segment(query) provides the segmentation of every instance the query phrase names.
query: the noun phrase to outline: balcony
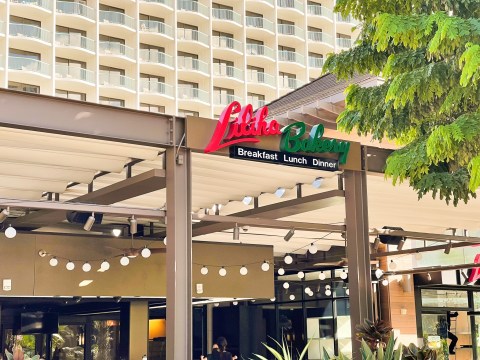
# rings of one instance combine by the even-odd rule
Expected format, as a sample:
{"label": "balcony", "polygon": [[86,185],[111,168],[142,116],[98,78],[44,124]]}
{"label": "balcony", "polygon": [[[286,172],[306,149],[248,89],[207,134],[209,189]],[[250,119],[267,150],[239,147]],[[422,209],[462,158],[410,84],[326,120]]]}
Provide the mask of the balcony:
{"label": "balcony", "polygon": [[64,55],[64,57],[68,57],[72,55],[72,50],[80,53],[75,56],[85,56],[85,51],[93,55],[95,51],[95,44],[93,40],[86,37],[78,33],[65,33],[57,32],[55,36],[55,43],[57,47],[56,49],[57,55]]}
{"label": "balcony", "polygon": [[115,88],[127,90],[133,92],[135,91],[135,80],[131,78],[127,77],[116,72],[112,72],[104,70],[100,70],[99,75],[99,85],[106,87],[110,87]]}
{"label": "balcony", "polygon": [[77,66],[60,65],[56,65],[55,70],[55,74],[57,79],[75,80],[77,81],[86,82],[91,84],[95,84],[95,77],[94,72]]}
{"label": "balcony", "polygon": [[358,23],[359,22],[350,15],[348,15],[345,17],[340,14],[341,13],[336,13],[336,19],[338,23],[345,23],[353,25],[357,25]]}
{"label": "balcony", "polygon": [[259,29],[271,32],[272,34],[274,31],[274,26],[273,22],[269,21],[269,20],[262,17],[260,17],[246,16],[245,21],[246,19],[246,23],[247,29]]}
{"label": "balcony", "polygon": [[352,47],[352,39],[348,38],[336,38],[336,40],[337,48],[344,49],[348,49]]}
{"label": "balcony", "polygon": [[298,88],[304,84],[303,82],[295,78],[291,78],[281,77],[279,79],[279,88],[283,89],[294,90]]}
{"label": "balcony", "polygon": [[255,65],[262,67],[271,65],[271,62],[275,62],[275,55],[274,50],[264,45],[256,44],[246,44],[246,53],[248,57],[248,64]]}
{"label": "balcony", "polygon": [[[205,18],[209,18],[209,11],[208,7],[202,4],[197,1],[189,0],[178,0],[177,3],[177,10],[184,12],[189,13],[195,16],[200,16]],[[187,16],[186,19],[190,19],[190,16]],[[178,15],[182,16],[181,14]]]}
{"label": "balcony", "polygon": [[32,15],[38,12],[51,12],[52,8],[52,4],[51,0],[10,0],[11,6],[14,7],[18,6],[22,6],[22,12],[25,16]]}
{"label": "balcony", "polygon": [[247,70],[247,82],[250,84],[255,84],[266,85],[271,87],[275,87],[275,78],[271,75],[264,72],[260,72],[255,70]]}
{"label": "balcony", "polygon": [[334,17],[333,15],[333,11],[321,5],[307,5],[307,11],[308,15],[313,16],[317,16],[326,18],[332,21],[333,21]]}
{"label": "balcony", "polygon": [[179,85],[177,89],[177,92],[178,100],[190,100],[202,102],[206,104],[210,103],[209,102],[209,93],[203,90],[201,90],[197,88],[193,88],[189,86],[185,86]]}
{"label": "balcony", "polygon": [[243,71],[233,66],[223,64],[213,63],[213,75],[217,78],[215,82],[218,85],[222,84],[226,84],[232,81],[239,82],[243,82],[244,80],[243,75]]}
{"label": "balcony", "polygon": [[199,48],[204,48],[209,46],[209,39],[208,35],[203,33],[196,30],[187,29],[183,28],[177,28],[177,40],[184,42],[188,42],[188,45],[183,49],[187,50],[191,50],[191,45],[194,45]]}
{"label": "balcony", "polygon": [[237,101],[241,103],[243,102],[243,99],[237,96],[230,94],[214,94],[213,98],[213,102],[215,106],[226,106],[233,102],[233,101]]}
{"label": "balcony", "polygon": [[27,39],[32,39],[37,41],[41,41],[50,44],[51,40],[50,32],[39,27],[34,25],[24,24],[10,23],[9,28],[10,36],[18,38]]}
{"label": "balcony", "polygon": [[209,67],[207,63],[192,57],[179,56],[177,59],[177,65],[179,70],[183,70],[199,72],[204,74],[205,76],[209,76]]}
{"label": "balcony", "polygon": [[277,27],[279,35],[295,36],[301,38],[303,41],[304,35],[304,30],[297,26],[288,24],[278,24]]}
{"label": "balcony", "polygon": [[151,49],[140,49],[139,52],[139,56],[140,62],[158,65],[163,65],[172,68],[173,66],[173,57],[157,50]]}
{"label": "balcony", "polygon": [[50,65],[46,63],[36,59],[25,57],[10,55],[8,58],[8,66],[9,70],[18,70],[38,74],[44,76],[50,76]]}
{"label": "balcony", "polygon": [[279,10],[283,9],[294,10],[303,14],[304,10],[304,7],[302,2],[298,0],[277,0],[277,6]]}
{"label": "balcony", "polygon": [[308,31],[309,50],[317,52],[322,53],[329,51],[333,48],[334,44],[332,36],[329,35],[323,32],[315,31]]}
{"label": "balcony", "polygon": [[146,4],[154,6],[154,7],[159,6],[166,7],[172,9],[173,9],[173,4],[174,4],[173,0],[140,0],[140,4]]}
{"label": "balcony", "polygon": [[155,35],[161,35],[173,39],[173,31],[172,27],[162,22],[156,21],[144,20],[140,20],[139,25],[140,23],[140,30],[141,32],[150,34]]}
{"label": "balcony", "polygon": [[223,36],[212,36],[212,47],[217,49],[226,50],[230,50],[235,51],[239,53],[243,53],[243,45],[241,42],[229,37]]}
{"label": "balcony", "polygon": [[292,51],[282,50],[278,52],[278,60],[283,62],[294,63],[304,66],[304,56],[298,53]]}
{"label": "balcony", "polygon": [[254,111],[266,105],[267,104],[266,100],[259,99],[257,98],[248,97],[247,99],[247,103],[252,105]]}
{"label": "balcony", "polygon": [[324,64],[324,58],[315,57],[309,56],[308,60],[309,62],[309,67],[312,68],[318,69],[322,69]]}
{"label": "balcony", "polygon": [[214,21],[219,21],[215,24],[217,29],[220,26],[223,30],[227,30],[229,26],[234,25],[241,27],[242,25],[242,20],[241,15],[229,9],[224,9],[212,8],[212,17]]}
{"label": "balcony", "polygon": [[94,9],[85,5],[81,3],[77,2],[57,1],[56,4],[56,12],[59,14],[73,15],[81,17],[86,19],[90,21],[95,21],[95,13]]}
{"label": "balcony", "polygon": [[135,22],[133,18],[122,13],[114,11],[106,11],[100,10],[99,13],[99,19],[100,23],[107,24],[119,25],[124,26],[131,30],[134,30],[135,26]]}
{"label": "balcony", "polygon": [[167,97],[173,98],[173,87],[162,82],[154,81],[156,80],[144,79],[140,79],[140,92],[145,94],[160,95],[169,96]]}
{"label": "balcony", "polygon": [[130,60],[135,61],[135,56],[134,49],[127,46],[118,42],[100,41],[99,44],[99,53],[103,55],[107,55],[124,57]]}

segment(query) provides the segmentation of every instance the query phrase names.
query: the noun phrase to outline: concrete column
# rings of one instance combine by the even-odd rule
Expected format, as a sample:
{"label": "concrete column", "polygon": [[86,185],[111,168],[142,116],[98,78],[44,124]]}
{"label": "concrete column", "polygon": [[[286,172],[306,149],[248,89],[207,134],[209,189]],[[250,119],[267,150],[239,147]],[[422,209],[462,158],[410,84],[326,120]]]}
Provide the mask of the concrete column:
{"label": "concrete column", "polygon": [[364,171],[354,171],[348,170],[344,172],[345,190],[346,220],[346,233],[347,245],[346,252],[348,261],[350,298],[350,309],[352,340],[353,359],[361,359],[360,348],[361,343],[355,340],[356,325],[362,323],[366,319],[373,319],[373,307],[370,262],[370,250],[368,230],[368,212],[366,174]]}
{"label": "concrete column", "polygon": [[191,273],[192,261],[191,250],[192,246],[191,233],[191,156],[189,150],[181,148],[168,148],[166,152],[166,191],[167,197],[166,201],[167,241],[166,271],[167,277],[167,302],[166,311],[167,359],[192,359],[192,297],[191,288],[192,284]]}
{"label": "concrete column", "polygon": [[148,301],[133,301],[130,303],[129,336],[129,360],[142,360],[143,355],[148,355],[148,342],[149,312]]}

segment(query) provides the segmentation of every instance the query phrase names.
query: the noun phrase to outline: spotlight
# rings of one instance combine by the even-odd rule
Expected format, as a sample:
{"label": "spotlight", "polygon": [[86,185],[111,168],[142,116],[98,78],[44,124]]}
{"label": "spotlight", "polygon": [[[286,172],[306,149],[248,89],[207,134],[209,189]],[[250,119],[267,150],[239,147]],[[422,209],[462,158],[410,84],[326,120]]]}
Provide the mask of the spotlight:
{"label": "spotlight", "polygon": [[93,212],[92,212],[91,216],[89,216],[83,227],[85,231],[90,231],[95,222],[95,216]]}
{"label": "spotlight", "polygon": [[266,260],[262,263],[261,268],[262,270],[266,272],[267,271],[268,271],[270,267],[269,263]]}
{"label": "spotlight", "polygon": [[240,269],[240,274],[243,275],[247,275],[248,271],[248,270],[244,264]]}
{"label": "spotlight", "polygon": [[227,272],[227,270],[222,266],[219,270],[219,275],[223,277],[226,276]]}
{"label": "spotlight", "polygon": [[288,289],[290,286],[288,282],[284,282],[283,284],[283,288],[286,289]]}
{"label": "spotlight", "polygon": [[383,276],[384,272],[382,269],[378,268],[377,268],[375,272],[375,277],[376,275],[377,279],[379,279]]}
{"label": "spotlight", "polygon": [[276,197],[280,198],[284,195],[286,191],[285,188],[281,187],[279,187],[279,189],[278,187],[274,193]]}
{"label": "spotlight", "polygon": [[129,264],[130,260],[126,255],[123,255],[120,260],[120,264],[123,266],[127,266]]}
{"label": "spotlight", "polygon": [[9,209],[9,207],[5,208],[7,209],[3,209],[0,213],[0,223],[2,223],[7,219],[10,214]]}
{"label": "spotlight", "polygon": [[321,271],[319,275],[319,279],[321,280],[325,280],[326,279],[326,275],[325,275],[324,271]]}
{"label": "spotlight", "polygon": [[292,264],[293,260],[292,256],[290,254],[286,254],[284,258],[284,262],[287,264]]}
{"label": "spotlight", "polygon": [[9,226],[5,231],[5,236],[10,239],[14,238],[16,235],[16,229],[10,225]]}
{"label": "spotlight", "polygon": [[452,243],[450,240],[449,242],[446,246],[444,252],[446,254],[450,254],[450,252],[452,248]]}
{"label": "spotlight", "polygon": [[311,245],[310,245],[308,250],[311,254],[315,254],[319,251],[318,250],[317,246],[313,243],[311,243]]}
{"label": "spotlight", "polygon": [[119,303],[122,299],[122,297],[120,296],[117,296],[113,297],[113,300],[117,303]]}
{"label": "spotlight", "polygon": [[137,228],[138,223],[136,219],[135,219],[133,215],[132,216],[129,220],[130,226],[130,234],[132,234],[132,235],[137,233],[138,227]]}
{"label": "spotlight", "polygon": [[151,255],[151,251],[146,245],[141,251],[141,256],[144,258],[149,258]]}
{"label": "spotlight", "polygon": [[389,265],[389,268],[393,270],[395,270],[397,267],[397,265],[392,259]]}
{"label": "spotlight", "polygon": [[341,272],[340,277],[340,278],[344,280],[347,279],[348,275],[348,274],[345,269]]}
{"label": "spotlight", "polygon": [[115,229],[112,229],[112,233],[115,237],[119,237],[121,235],[122,231],[122,229],[117,228],[113,228]]}
{"label": "spotlight", "polygon": [[283,268],[279,268],[277,272],[279,276],[280,275],[281,276],[285,274],[285,270]]}
{"label": "spotlight", "polygon": [[74,270],[75,266],[75,264],[70,260],[69,260],[66,265],[66,269],[70,271]]}
{"label": "spotlight", "polygon": [[49,264],[53,267],[57,266],[58,265],[58,261],[56,257],[52,257],[49,262]]}
{"label": "spotlight", "polygon": [[91,269],[91,265],[87,262],[85,262],[82,267],[82,270],[85,272],[89,272]]}
{"label": "spotlight", "polygon": [[233,240],[239,240],[240,233],[240,229],[236,224],[233,230]]}
{"label": "spotlight", "polygon": [[245,196],[242,201],[244,205],[250,205],[252,203],[253,199],[253,197],[251,196]]}
{"label": "spotlight", "polygon": [[382,285],[385,286],[387,286],[389,283],[387,278],[384,278],[382,281]]}
{"label": "spotlight", "polygon": [[205,266],[203,266],[200,271],[202,275],[207,275],[208,273],[208,268]]}
{"label": "spotlight", "polygon": [[289,298],[291,301],[295,300],[295,295],[293,294],[292,293],[289,297]]}
{"label": "spotlight", "polygon": [[401,239],[398,244],[397,246],[397,250],[399,251],[402,250],[405,243],[405,238],[401,238]]}
{"label": "spotlight", "polygon": [[377,235],[374,241],[373,246],[373,251],[376,252],[377,252],[379,247],[380,241],[380,237]]}
{"label": "spotlight", "polygon": [[286,235],[284,236],[284,240],[287,241],[289,241],[293,236],[295,232],[295,229],[291,228],[293,229],[290,229]]}
{"label": "spotlight", "polygon": [[297,274],[297,275],[299,279],[303,279],[305,277],[305,273],[303,271],[299,271]]}
{"label": "spotlight", "polygon": [[106,271],[110,269],[110,265],[108,261],[106,260],[105,260],[101,263],[100,268],[102,271]]}
{"label": "spotlight", "polygon": [[318,177],[312,182],[312,186],[315,188],[320,188],[322,184],[324,179],[322,177]]}

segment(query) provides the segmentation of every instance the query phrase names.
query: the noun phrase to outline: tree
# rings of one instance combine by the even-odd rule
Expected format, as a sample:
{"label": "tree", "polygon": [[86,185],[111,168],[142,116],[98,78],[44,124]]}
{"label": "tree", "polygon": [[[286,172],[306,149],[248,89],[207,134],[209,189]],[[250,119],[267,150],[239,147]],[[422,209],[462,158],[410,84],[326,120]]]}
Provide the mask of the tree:
{"label": "tree", "polygon": [[361,135],[372,135],[374,139],[390,139],[398,143],[401,147],[392,153],[386,161],[385,176],[392,178],[394,184],[406,181],[417,191],[419,198],[430,193],[456,205],[462,199],[466,204],[480,185],[480,6],[479,0],[337,0],[336,10],[344,15],[350,14],[360,20],[360,35],[355,48],[328,57],[323,70],[333,73],[342,79],[348,79],[356,73],[369,73],[384,78],[383,84],[368,88],[351,85],[346,89],[346,108],[338,118],[339,129],[349,132],[355,129]]}

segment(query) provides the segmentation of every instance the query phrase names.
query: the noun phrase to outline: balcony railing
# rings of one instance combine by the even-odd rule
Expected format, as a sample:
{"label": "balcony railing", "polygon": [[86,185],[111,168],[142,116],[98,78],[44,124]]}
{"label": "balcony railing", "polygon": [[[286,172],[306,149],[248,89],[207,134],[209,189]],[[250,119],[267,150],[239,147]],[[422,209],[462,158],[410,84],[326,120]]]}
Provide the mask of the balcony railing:
{"label": "balcony railing", "polygon": [[50,0],[10,0],[11,3],[18,4],[35,6],[40,7],[47,10],[51,10],[52,8],[52,4]]}
{"label": "balcony railing", "polygon": [[336,38],[337,46],[341,48],[351,48],[352,46],[352,40],[349,38]]}
{"label": "balcony railing", "polygon": [[282,51],[278,51],[278,57],[279,61],[292,62],[298,63],[303,65],[304,63],[304,56],[298,53],[292,51],[284,50],[280,50]]}
{"label": "balcony railing", "polygon": [[234,78],[239,80],[243,80],[243,71],[232,66],[223,64],[214,63],[213,66],[213,73],[215,76],[226,77]]}
{"label": "balcony railing", "polygon": [[205,34],[196,30],[189,29],[183,28],[177,28],[177,39],[180,40],[192,41],[199,42],[203,44],[208,45],[209,44],[209,40],[208,35]]}
{"label": "balcony railing", "polygon": [[51,42],[50,32],[40,27],[34,25],[24,24],[10,23],[9,28],[10,34],[11,36],[20,37],[30,38],[47,42]]}
{"label": "balcony railing", "polygon": [[156,94],[160,94],[168,96],[173,97],[173,87],[170,85],[165,84],[165,83],[154,80],[148,79],[140,79],[140,92],[147,93]]}
{"label": "balcony railing", "polygon": [[352,15],[348,15],[345,17],[340,14],[341,13],[336,13],[336,16],[337,22],[348,23],[355,24],[353,25],[358,24],[358,21],[351,16]]}
{"label": "balcony railing", "polygon": [[171,26],[165,24],[165,23],[157,21],[145,20],[140,20],[139,25],[140,23],[140,31],[144,32],[157,33],[166,35],[170,37],[173,37],[173,30]]}
{"label": "balcony railing", "polygon": [[141,0],[141,2],[152,3],[156,3],[165,5],[169,7],[173,7],[173,0]]}
{"label": "balcony railing", "polygon": [[286,8],[295,9],[301,12],[303,12],[303,4],[301,1],[297,0],[277,0],[277,6],[281,8]]}
{"label": "balcony railing", "polygon": [[58,46],[68,46],[81,48],[90,51],[95,51],[95,44],[93,40],[86,37],[78,33],[61,33],[57,32],[55,37],[55,41]]}
{"label": "balcony railing", "polygon": [[101,54],[110,55],[117,55],[124,56],[131,59],[134,59],[134,49],[124,45],[118,42],[102,41],[99,44],[99,49]]}
{"label": "balcony railing", "polygon": [[247,82],[250,83],[263,84],[273,86],[275,86],[275,78],[271,75],[267,74],[267,73],[254,70],[247,70]]}
{"label": "balcony railing", "polygon": [[191,0],[178,0],[177,3],[177,9],[186,11],[195,12],[207,17],[209,16],[209,12],[208,7],[202,4],[197,1]]}
{"label": "balcony railing", "polygon": [[266,105],[266,101],[257,98],[247,97],[247,103],[252,105],[253,109],[255,110]]}
{"label": "balcony railing", "polygon": [[56,78],[65,79],[71,79],[83,81],[88,82],[93,84],[95,81],[95,77],[93,72],[89,70],[77,66],[73,66],[58,64],[55,69]]}
{"label": "balcony railing", "polygon": [[238,24],[241,24],[241,15],[229,9],[224,9],[212,8],[212,16],[214,19],[232,21]]}
{"label": "balcony railing", "polygon": [[220,105],[225,106],[233,102],[233,101],[237,101],[241,103],[242,103],[242,99],[239,97],[232,94],[214,94],[213,99],[214,104],[216,105]]}
{"label": "balcony railing", "polygon": [[178,94],[178,98],[181,100],[194,100],[201,101],[207,103],[209,103],[209,95],[207,91],[201,90],[197,88],[193,88],[189,86],[183,86],[179,85],[177,89]]}
{"label": "balcony railing", "polygon": [[302,38],[304,37],[304,30],[297,26],[288,24],[279,24],[277,25],[278,31],[278,33],[284,35],[289,35],[296,36]]}
{"label": "balcony railing", "polygon": [[58,1],[56,3],[56,9],[57,13],[73,15],[78,15],[94,21],[94,9],[83,4],[78,2]]}
{"label": "balcony railing", "polygon": [[325,43],[329,45],[333,46],[333,38],[329,35],[325,33],[318,31],[308,31],[308,38],[310,41],[317,42]]}
{"label": "balcony railing", "polygon": [[319,16],[323,16],[331,20],[333,20],[333,11],[321,5],[307,5],[307,11],[309,15]]}
{"label": "balcony railing", "polygon": [[140,61],[143,62],[153,63],[166,65],[169,66],[173,66],[173,57],[157,50],[153,49],[140,49],[139,52]]}
{"label": "balcony railing", "polygon": [[279,79],[279,87],[281,88],[292,89],[296,89],[302,85],[303,85],[303,82],[295,78],[291,78],[281,77]]}
{"label": "balcony railing", "polygon": [[50,65],[46,63],[36,59],[25,57],[10,55],[8,61],[8,66],[10,70],[20,70],[34,72],[44,75],[50,75]]}
{"label": "balcony railing", "polygon": [[131,90],[135,90],[135,80],[131,78],[127,77],[116,72],[112,72],[105,70],[100,70],[99,75],[99,81],[100,85],[104,86],[108,86],[119,87]]}
{"label": "balcony railing", "polygon": [[100,22],[104,23],[108,23],[127,26],[128,27],[132,29],[134,28],[135,24],[135,22],[133,18],[122,13],[114,11],[106,11],[100,10],[99,13],[99,18]]}
{"label": "balcony railing", "polygon": [[0,34],[3,35],[5,34],[5,23],[2,21],[0,21]]}
{"label": "balcony railing", "polygon": [[246,16],[246,26],[249,27],[259,28],[267,30],[273,32],[274,30],[274,24],[270,21],[262,17],[260,17]]}
{"label": "balcony railing", "polygon": [[212,36],[212,46],[216,48],[226,48],[242,52],[243,48],[243,47],[242,43],[232,38],[224,36]]}
{"label": "balcony railing", "polygon": [[246,44],[246,49],[247,55],[257,55],[264,56],[268,57],[272,59],[274,58],[274,50],[264,45],[256,44]]}
{"label": "balcony railing", "polygon": [[315,57],[309,56],[309,66],[313,68],[323,68],[324,60],[324,58]]}
{"label": "balcony railing", "polygon": [[207,74],[209,74],[209,68],[207,63],[199,60],[192,57],[179,56],[177,59],[178,68],[182,70],[198,71]]}

